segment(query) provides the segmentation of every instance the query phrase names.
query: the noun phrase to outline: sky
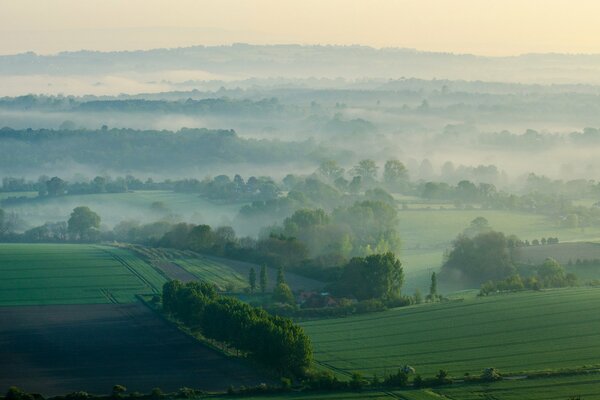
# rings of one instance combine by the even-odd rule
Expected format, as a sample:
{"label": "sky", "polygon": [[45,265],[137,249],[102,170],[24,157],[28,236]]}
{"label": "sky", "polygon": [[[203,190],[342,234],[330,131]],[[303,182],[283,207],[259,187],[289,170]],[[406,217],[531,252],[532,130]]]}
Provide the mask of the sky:
{"label": "sky", "polygon": [[43,54],[82,49],[106,51],[227,44],[238,42],[262,44],[298,43],[303,44],[357,44],[378,47],[399,47],[430,51],[506,56],[528,53],[600,53],[600,1],[592,0],[308,0],[0,0],[0,54],[11,54],[32,51]]}

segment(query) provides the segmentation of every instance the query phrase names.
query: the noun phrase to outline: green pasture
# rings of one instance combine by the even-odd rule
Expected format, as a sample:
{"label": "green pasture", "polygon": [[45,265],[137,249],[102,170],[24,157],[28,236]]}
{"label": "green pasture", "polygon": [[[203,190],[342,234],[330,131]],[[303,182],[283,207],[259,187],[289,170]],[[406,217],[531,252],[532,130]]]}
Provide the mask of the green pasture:
{"label": "green pasture", "polygon": [[157,292],[166,280],[158,271],[126,250],[105,246],[69,244],[0,244],[0,305],[82,304],[91,303],[107,303],[111,302],[124,303],[133,301],[136,294],[143,294]]}
{"label": "green pasture", "polygon": [[369,376],[375,374],[381,376],[406,364],[413,366],[419,374],[432,376],[440,369],[445,369],[455,376],[461,376],[465,373],[480,374],[484,368],[494,367],[506,372],[514,372],[547,369],[570,368],[600,363],[600,342],[596,339],[600,328],[600,317],[597,312],[600,307],[600,288],[578,288],[502,295],[395,309],[384,312],[343,318],[318,320],[301,323],[313,341],[315,359],[319,366],[343,375],[357,371]]}

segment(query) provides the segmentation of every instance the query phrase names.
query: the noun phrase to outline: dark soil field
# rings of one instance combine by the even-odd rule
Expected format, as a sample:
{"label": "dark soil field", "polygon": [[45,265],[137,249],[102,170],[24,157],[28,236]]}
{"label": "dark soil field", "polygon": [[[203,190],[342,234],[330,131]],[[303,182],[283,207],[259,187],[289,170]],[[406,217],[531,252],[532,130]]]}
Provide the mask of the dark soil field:
{"label": "dark soil field", "polygon": [[159,387],[164,391],[174,391],[184,386],[206,390],[224,390],[230,385],[254,385],[266,381],[256,371],[241,361],[227,358],[187,336],[140,303],[125,304],[63,305],[0,307],[0,391],[14,384],[27,391],[40,393],[47,396],[82,390],[97,394],[108,394],[116,383],[127,387],[129,391],[149,392],[153,387]]}
{"label": "dark soil field", "polygon": [[190,273],[180,266],[171,262],[166,261],[162,262],[155,262],[154,265],[161,269],[170,279],[174,280],[178,280],[185,283],[188,282],[198,280],[196,276]]}

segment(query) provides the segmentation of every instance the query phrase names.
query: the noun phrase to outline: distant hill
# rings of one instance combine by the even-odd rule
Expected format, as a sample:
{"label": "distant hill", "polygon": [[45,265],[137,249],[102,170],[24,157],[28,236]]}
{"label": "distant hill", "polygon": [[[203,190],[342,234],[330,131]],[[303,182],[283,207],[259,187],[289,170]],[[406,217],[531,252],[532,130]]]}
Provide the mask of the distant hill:
{"label": "distant hill", "polygon": [[64,52],[53,55],[38,55],[32,52],[15,55],[0,56],[0,75],[42,75],[103,74],[125,72],[150,72],[174,70],[197,70],[237,79],[247,77],[336,77],[353,78],[374,77],[397,78],[404,77],[498,81],[509,82],[564,83],[591,83],[600,84],[600,55],[536,54],[529,54],[512,57],[486,57],[467,54],[436,53],[400,48],[384,48],[380,49],[364,46],[323,46],[234,44],[230,46],[199,46],[171,49],[160,49],[141,51],[105,52],[88,51]]}

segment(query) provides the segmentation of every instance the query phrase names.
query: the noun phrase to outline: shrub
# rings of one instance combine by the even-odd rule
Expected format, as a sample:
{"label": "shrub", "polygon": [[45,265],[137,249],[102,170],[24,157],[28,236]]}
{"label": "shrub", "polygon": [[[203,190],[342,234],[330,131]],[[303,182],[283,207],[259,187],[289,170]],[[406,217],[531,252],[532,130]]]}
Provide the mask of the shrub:
{"label": "shrub", "polygon": [[481,375],[481,380],[489,382],[494,381],[501,380],[502,378],[500,374],[495,368],[491,367],[484,369],[484,370]]}

